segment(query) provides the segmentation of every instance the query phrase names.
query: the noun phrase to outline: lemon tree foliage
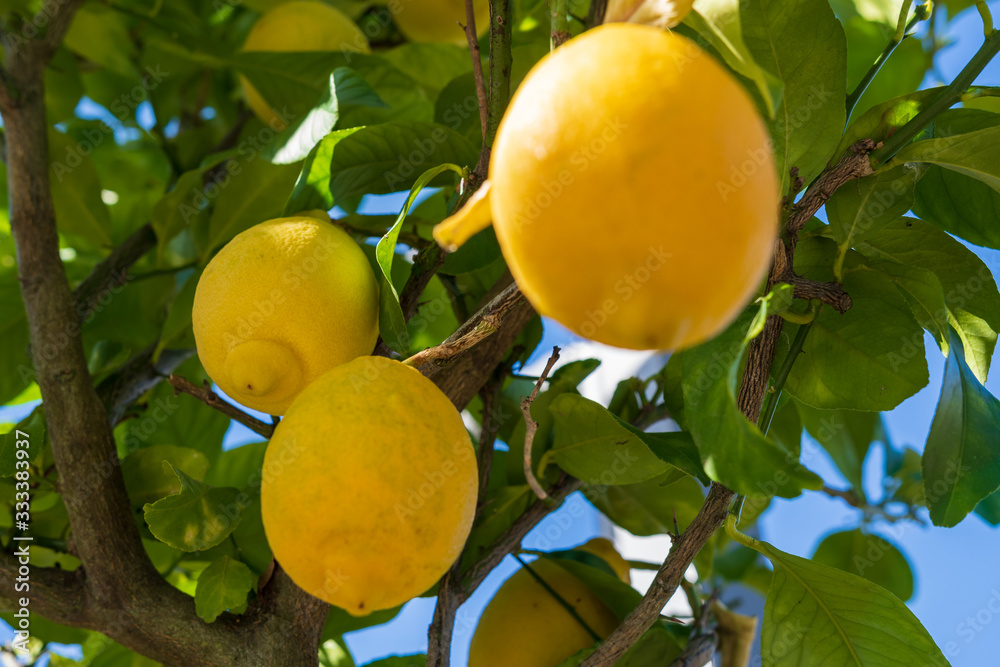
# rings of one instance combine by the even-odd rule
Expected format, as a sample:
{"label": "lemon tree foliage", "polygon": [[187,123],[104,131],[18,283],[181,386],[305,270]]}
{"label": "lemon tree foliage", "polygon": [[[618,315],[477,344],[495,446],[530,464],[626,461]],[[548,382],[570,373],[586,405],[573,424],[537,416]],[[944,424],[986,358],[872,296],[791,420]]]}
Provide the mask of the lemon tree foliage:
{"label": "lemon tree foliage", "polygon": [[[1000,402],[989,390],[1000,325],[997,255],[1000,237],[1000,82],[978,75],[1000,48],[1000,32],[959,36],[974,55],[960,77],[921,90],[956,16],[975,18],[974,2],[952,0],[925,5],[877,0],[698,0],[694,3],[472,0],[480,51],[469,55],[465,3],[440,0],[69,1],[1,0],[3,139],[0,210],[0,619],[31,630],[21,655],[55,665],[258,664],[355,666],[345,634],[391,622],[415,596],[439,596],[427,652],[368,663],[388,667],[444,667],[451,638],[471,638],[470,665],[654,667],[717,649],[722,665],[890,665],[947,665],[942,650],[905,604],[922,584],[895,528],[926,519],[937,528],[978,521],[1000,526]],[[654,595],[670,572],[682,573],[694,618],[664,619],[628,581],[631,567],[606,540],[524,552],[520,538],[574,489],[570,511],[587,503],[630,534],[697,541],[669,556]],[[848,522],[831,526],[807,559],[746,535],[773,502],[820,494],[847,500]],[[595,392],[596,358],[557,364],[523,413],[553,321],[590,340],[635,349],[661,349],[637,376]],[[473,628],[443,626],[509,550],[521,561]],[[925,389],[938,397],[924,442],[893,440],[882,415]],[[760,623],[714,601],[735,585],[767,597]],[[15,552],[31,536],[32,606],[22,615]],[[739,494],[706,520],[715,487]],[[46,653],[52,642],[82,646],[79,660]],[[831,463],[825,469],[801,454],[807,438]],[[633,613],[647,619],[620,645]],[[942,386],[927,388],[939,354]]]}

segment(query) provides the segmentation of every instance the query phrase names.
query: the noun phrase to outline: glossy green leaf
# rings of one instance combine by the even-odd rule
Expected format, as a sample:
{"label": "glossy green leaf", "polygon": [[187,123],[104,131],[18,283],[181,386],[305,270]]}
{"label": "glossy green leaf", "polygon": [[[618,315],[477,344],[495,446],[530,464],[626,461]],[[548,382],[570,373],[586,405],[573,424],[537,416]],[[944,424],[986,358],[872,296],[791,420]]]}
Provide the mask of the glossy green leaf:
{"label": "glossy green leaf", "polygon": [[736,391],[741,362],[746,346],[746,335],[754,314],[749,311],[713,340],[684,352],[684,369],[683,386],[685,413],[691,433],[700,452],[704,468],[709,477],[745,495],[763,494],[794,498],[805,488],[818,488],[823,484],[819,478],[799,464],[797,456],[761,434],[756,425],[749,422],[737,406]]}
{"label": "glossy green leaf", "polygon": [[[985,379],[1000,330],[1000,294],[991,271],[978,256],[933,225],[911,218],[900,218],[869,235],[856,245],[857,250],[872,259],[885,260],[931,272],[941,284],[946,312],[924,313],[917,318],[922,325],[934,332],[935,323],[946,319],[958,332],[969,365],[980,379]],[[920,290],[915,286],[900,282],[913,298],[919,298]],[[908,341],[920,346],[913,337],[905,339],[892,336],[897,346]],[[938,334],[943,350],[947,351],[944,336]],[[929,305],[937,310],[936,300],[921,307],[924,311]],[[897,353],[907,354],[898,348]]]}
{"label": "glossy green leaf", "polygon": [[203,453],[193,449],[171,445],[154,445],[136,451],[125,458],[121,466],[126,488],[133,503],[141,506],[158,500],[165,497],[181,493],[182,487],[177,475],[170,468],[165,468],[164,463],[168,462],[195,480],[203,480],[209,466],[209,460]]}
{"label": "glossy green leaf", "polygon": [[834,239],[838,244],[838,253],[833,275],[840,275],[847,251],[867,235],[878,230],[883,226],[909,211],[913,201],[913,191],[917,178],[916,171],[902,166],[860,179],[849,185],[838,189],[826,204],[829,226],[824,231],[824,235]]}
{"label": "glossy green leaf", "polygon": [[347,67],[336,68],[329,78],[329,85],[313,108],[291,122],[287,128],[278,133],[263,151],[264,157],[275,164],[291,164],[306,158],[315,145],[327,135],[339,121],[339,107],[351,104],[361,104],[367,106],[385,106],[385,104],[357,72]]}
{"label": "glossy green leaf", "polygon": [[174,466],[170,466],[179,480],[183,490],[178,494],[170,496],[144,506],[144,517],[153,535],[166,544],[186,552],[204,551],[221,543],[235,528],[243,516],[239,502],[240,490],[228,487],[213,488],[191,478]]}
{"label": "glossy green leaf", "polygon": [[298,165],[274,165],[259,156],[248,156],[246,160],[234,159],[226,163],[225,171],[219,179],[214,208],[208,224],[206,239],[201,246],[203,263],[207,262],[213,252],[241,232],[256,224],[281,216],[283,199],[294,184],[299,171]]}
{"label": "glossy green leaf", "polygon": [[[923,331],[913,316],[907,303],[890,280],[871,271],[845,269],[844,287],[854,303],[846,313],[841,314],[831,308],[822,308],[804,345],[804,352],[796,361],[786,383],[786,390],[803,403],[823,409],[846,409],[872,411],[890,410],[927,384],[928,372],[923,350]],[[830,279],[811,270],[813,266],[821,266],[828,272],[837,251],[836,244],[826,239],[809,239],[798,244],[796,266],[812,279]],[[795,329],[786,324],[786,334],[794,337]],[[779,347],[779,363],[785,352]]]}
{"label": "glossy green leaf", "polygon": [[608,486],[592,485],[584,490],[585,497],[617,525],[637,536],[648,536],[675,532],[674,518],[681,531],[685,530],[697,513],[704,501],[704,488],[691,477],[681,476],[674,470],[658,477],[636,484]]}
{"label": "glossy green leaf", "polygon": [[783,82],[763,68],[755,61],[743,39],[740,25],[739,0],[698,0],[684,22],[692,28],[721,55],[726,64],[734,71],[753,82],[764,104],[764,112],[770,117],[774,116],[776,106],[780,101],[783,91]]}
{"label": "glossy green leaf", "polygon": [[845,123],[846,67],[846,40],[843,29],[826,0],[805,0],[791,3],[780,0],[741,0],[739,10],[743,40],[756,62],[784,84],[783,94],[777,105],[774,119],[769,124],[782,192],[787,189],[790,168],[797,167],[799,176],[810,182],[823,168],[830,158]]}
{"label": "glossy green leaf", "polygon": [[381,272],[379,306],[379,317],[380,333],[384,342],[393,350],[402,354],[409,350],[409,336],[404,315],[399,302],[399,296],[391,278],[392,263],[401,226],[418,194],[437,176],[447,171],[451,171],[461,175],[465,174],[461,166],[453,164],[444,164],[425,171],[415,182],[394,224],[379,241],[376,247],[376,260]]}
{"label": "glossy green leaf", "polygon": [[906,557],[895,544],[881,536],[856,530],[830,533],[818,544],[811,558],[813,562],[832,567],[860,576],[887,590],[904,602],[912,597],[914,589],[914,581],[912,569]]}
{"label": "glossy green leaf", "polygon": [[761,553],[771,561],[775,572],[767,595],[761,633],[761,654],[764,663],[776,667],[818,667],[828,665],[851,665],[859,667],[886,664],[947,666],[947,661],[926,630],[908,608],[895,595],[862,577],[785,553],[764,542],[736,533],[731,516],[725,527],[731,538]]}
{"label": "glossy green leaf", "polygon": [[941,138],[927,139],[909,144],[899,151],[893,160],[894,163],[916,162],[934,164],[980,181],[995,190],[1000,190],[1000,161],[996,160],[997,151],[1000,150],[1000,125],[962,134]]}
{"label": "glossy green leaf", "polygon": [[[921,218],[976,245],[1000,248],[1000,192],[984,182],[936,165],[930,165],[917,185],[914,212]],[[953,109],[943,113],[934,120],[933,133],[934,138],[944,138],[971,131],[1000,125],[1000,114],[974,109]]]}
{"label": "glossy green leaf", "polygon": [[916,115],[943,91],[943,86],[909,93],[881,103],[869,109],[850,124],[830,160],[831,164],[837,161],[851,145],[863,139],[869,138],[877,143],[885,140]]}
{"label": "glossy green leaf", "polygon": [[258,577],[244,564],[225,555],[211,563],[199,576],[195,596],[195,607],[197,615],[207,623],[211,623],[222,613],[226,611],[236,614],[244,613],[248,603],[247,595],[256,587]]}
{"label": "glossy green leaf", "polygon": [[1000,402],[984,388],[965,362],[965,356],[956,334],[953,334],[940,397],[923,456],[924,495],[934,525],[949,527],[955,526],[984,499],[1000,488],[1000,442],[996,439],[1000,430]]}
{"label": "glossy green leaf", "polygon": [[[327,210],[340,200],[367,194],[382,194],[407,190],[426,169],[447,163],[474,165],[477,152],[469,141],[454,131],[438,125],[408,121],[394,121],[377,125],[340,130],[330,133],[314,147],[307,158],[284,209],[286,213],[316,208]],[[443,178],[429,184],[438,185],[445,183]]]}
{"label": "glossy green leaf", "polygon": [[[639,483],[659,476],[668,471],[669,465],[650,450],[639,435],[627,429],[599,404],[577,395],[568,393],[556,397],[550,408],[555,420],[555,441],[550,453],[560,467],[576,477],[589,483],[607,485]],[[662,436],[680,436],[680,434],[656,434]],[[672,443],[664,442],[668,448]]]}

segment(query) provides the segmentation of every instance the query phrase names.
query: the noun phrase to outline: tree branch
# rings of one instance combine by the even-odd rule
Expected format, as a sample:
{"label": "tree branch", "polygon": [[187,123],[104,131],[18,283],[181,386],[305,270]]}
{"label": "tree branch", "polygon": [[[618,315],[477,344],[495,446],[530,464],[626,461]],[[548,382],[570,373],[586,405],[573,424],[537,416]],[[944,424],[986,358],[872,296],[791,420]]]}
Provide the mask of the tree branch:
{"label": "tree branch", "polygon": [[[55,568],[44,568],[32,567],[30,571],[30,590],[26,592],[18,592],[16,588],[20,563],[16,553],[0,552],[0,610],[13,611],[19,608],[19,598],[27,596],[30,600],[30,610],[43,616],[51,621],[75,627],[94,628],[93,618],[87,606],[87,593],[84,583],[82,570],[68,571]],[[11,546],[16,549],[22,545],[31,545],[29,541],[12,542]]]}
{"label": "tree branch", "polygon": [[234,405],[224,400],[212,391],[209,382],[205,380],[204,387],[198,387],[185,378],[177,375],[171,374],[168,379],[169,384],[175,389],[175,393],[180,392],[188,394],[198,399],[208,406],[220,412],[233,420],[237,421],[266,439],[270,438],[276,425],[266,423],[246,413]]}
{"label": "tree branch", "polygon": [[482,134],[486,136],[488,121],[488,98],[484,81],[478,36],[476,28],[474,6],[473,0],[465,0],[466,16],[466,24],[464,28],[471,56],[480,117]]}
{"label": "tree branch", "polygon": [[81,320],[85,320],[93,311],[99,302],[107,295],[117,293],[118,289],[133,278],[127,274],[128,269],[156,245],[157,239],[151,225],[147,223],[134,232],[105,259],[94,267],[90,274],[80,283],[74,291],[77,311]]}
{"label": "tree branch", "polygon": [[535,475],[533,469],[532,453],[534,437],[539,424],[532,418],[530,409],[537,397],[541,387],[559,356],[560,348],[556,346],[548,360],[533,389],[529,395],[522,400],[520,405],[525,421],[525,438],[523,452],[523,470],[529,486],[538,499],[545,501],[548,497],[546,491],[542,488]]}
{"label": "tree branch", "polygon": [[151,359],[157,347],[154,343],[136,355],[107,377],[98,385],[97,392],[107,410],[109,421],[114,427],[123,420],[127,410],[144,394],[154,387],[194,354],[195,349],[163,350],[155,365]]}
{"label": "tree branch", "polygon": [[505,319],[514,309],[525,301],[523,295],[515,284],[511,283],[507,288],[460,326],[448,339],[436,346],[415,354],[403,363],[415,367],[428,377],[433,376],[442,368],[450,364],[456,357],[503,328]]}

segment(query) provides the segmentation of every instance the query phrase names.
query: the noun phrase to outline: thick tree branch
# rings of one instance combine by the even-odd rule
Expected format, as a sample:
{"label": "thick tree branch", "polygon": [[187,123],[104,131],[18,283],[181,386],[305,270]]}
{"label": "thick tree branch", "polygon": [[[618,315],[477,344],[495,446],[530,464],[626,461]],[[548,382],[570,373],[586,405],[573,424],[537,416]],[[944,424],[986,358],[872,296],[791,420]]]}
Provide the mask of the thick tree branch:
{"label": "thick tree branch", "polygon": [[198,387],[185,378],[177,375],[171,374],[168,379],[169,384],[178,392],[186,393],[198,399],[208,406],[220,412],[233,420],[237,421],[266,439],[270,438],[273,433],[275,425],[266,423],[246,413],[234,405],[224,400],[211,390],[211,385],[206,381],[203,387]]}
{"label": "thick tree branch", "polygon": [[194,354],[195,349],[163,350],[155,365],[151,359],[156,349],[155,343],[139,353],[103,380],[97,387],[97,392],[107,410],[109,421],[114,427],[123,420],[128,409],[144,394],[154,387]]}
{"label": "thick tree branch", "polygon": [[76,627],[94,628],[93,619],[87,605],[87,592],[83,581],[82,570],[68,571],[55,568],[42,568],[32,567],[27,578],[30,587],[29,591],[18,591],[17,586],[24,583],[25,578],[19,574],[20,563],[17,551],[22,545],[31,545],[30,541],[15,541],[8,547],[15,552],[0,552],[0,608],[4,611],[14,611],[20,607],[18,598],[29,597],[31,611],[55,622]]}
{"label": "thick tree branch", "polygon": [[515,308],[526,301],[515,283],[511,283],[507,288],[465,322],[446,340],[433,348],[429,348],[412,356],[405,362],[421,371],[424,375],[431,377],[461,354],[503,328],[505,319]]}

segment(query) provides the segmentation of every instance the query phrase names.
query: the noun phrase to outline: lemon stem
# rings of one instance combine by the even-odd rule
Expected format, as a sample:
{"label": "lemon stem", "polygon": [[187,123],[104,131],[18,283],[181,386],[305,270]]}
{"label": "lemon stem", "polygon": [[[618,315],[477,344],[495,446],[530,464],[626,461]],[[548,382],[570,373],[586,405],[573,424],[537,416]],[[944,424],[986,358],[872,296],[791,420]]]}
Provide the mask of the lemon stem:
{"label": "lemon stem", "polygon": [[550,46],[550,50],[554,50],[559,46],[566,42],[571,36],[569,29],[569,15],[567,5],[567,0],[550,0],[550,17],[551,23]]}
{"label": "lemon stem", "polygon": [[521,557],[516,554],[511,554],[530,575],[576,620],[593,639],[596,642],[601,641],[601,637],[582,619],[573,606],[566,601],[525,562]]}

